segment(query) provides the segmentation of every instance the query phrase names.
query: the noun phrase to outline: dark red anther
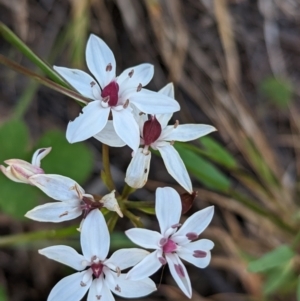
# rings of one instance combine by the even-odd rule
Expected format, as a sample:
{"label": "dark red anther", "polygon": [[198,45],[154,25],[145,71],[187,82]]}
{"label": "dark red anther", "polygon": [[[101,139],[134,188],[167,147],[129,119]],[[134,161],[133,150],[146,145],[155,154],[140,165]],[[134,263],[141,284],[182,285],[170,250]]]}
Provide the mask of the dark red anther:
{"label": "dark red anther", "polygon": [[113,81],[110,83],[105,87],[104,88],[101,93],[101,97],[104,99],[108,99],[108,105],[111,106],[116,106],[118,102],[118,97],[119,85],[114,81]]}
{"label": "dark red anther", "polygon": [[144,144],[146,145],[150,145],[158,139],[161,134],[162,130],[160,123],[158,121],[155,116],[151,116],[151,118],[144,123],[143,132]]}

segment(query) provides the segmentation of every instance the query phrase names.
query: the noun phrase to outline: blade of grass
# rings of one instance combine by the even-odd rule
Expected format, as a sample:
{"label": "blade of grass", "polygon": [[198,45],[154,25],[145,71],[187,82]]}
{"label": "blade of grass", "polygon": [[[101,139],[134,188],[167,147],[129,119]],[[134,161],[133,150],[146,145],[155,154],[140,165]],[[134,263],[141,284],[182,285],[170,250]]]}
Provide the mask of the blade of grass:
{"label": "blade of grass", "polygon": [[18,64],[7,58],[2,55],[0,55],[0,63],[12,69],[17,72],[27,76],[52,89],[72,98],[82,103],[86,104],[91,101],[90,100],[82,96],[76,92],[62,86],[48,79],[41,76]]}
{"label": "blade of grass", "polygon": [[1,22],[0,23],[0,33],[3,38],[12,45],[16,48],[25,56],[44,72],[45,74],[55,82],[59,84],[64,87],[69,88],[70,86],[53,70],[51,66],[50,66],[35,54],[21,39],[17,36],[5,25]]}

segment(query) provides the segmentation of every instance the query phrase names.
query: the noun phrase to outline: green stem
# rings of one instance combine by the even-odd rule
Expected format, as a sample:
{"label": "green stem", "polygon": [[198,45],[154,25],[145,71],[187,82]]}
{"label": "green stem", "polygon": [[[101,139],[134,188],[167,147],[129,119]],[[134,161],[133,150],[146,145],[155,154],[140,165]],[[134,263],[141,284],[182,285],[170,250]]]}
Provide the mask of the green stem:
{"label": "green stem", "polygon": [[69,86],[52,68],[51,66],[50,66],[35,54],[23,41],[17,36],[5,25],[1,22],[0,23],[0,33],[3,38],[15,47],[30,60],[44,72],[44,73],[61,86],[68,88]]}
{"label": "green stem", "polygon": [[107,225],[110,233],[112,233],[114,229],[119,217],[117,213],[113,212],[112,216],[110,218],[107,222]]}
{"label": "green stem", "polygon": [[130,219],[130,220],[133,224],[136,227],[140,228],[144,228],[144,226],[140,219],[141,218],[134,215],[134,214],[127,210],[124,210],[123,213],[126,217]]}
{"label": "green stem", "polygon": [[114,184],[111,173],[109,155],[109,146],[105,144],[102,144],[102,157],[104,173],[104,177],[105,177],[104,181],[108,189],[111,191],[115,189],[115,185]]}
{"label": "green stem", "polygon": [[135,192],[136,189],[131,187],[127,184],[125,182],[125,185],[122,192],[122,198],[123,200],[127,200],[130,194],[133,194],[131,193]]}
{"label": "green stem", "polygon": [[66,88],[48,79],[43,77],[32,71],[18,64],[7,58],[2,55],[0,55],[0,63],[8,67],[17,72],[25,75],[50,88],[61,93],[74,99],[82,103],[86,104],[90,102],[90,100],[82,96],[76,92]]}
{"label": "green stem", "polygon": [[3,236],[0,237],[0,247],[2,247],[16,245],[27,243],[31,243],[33,241],[58,238],[56,239],[59,239],[64,238],[74,234],[79,233],[74,226],[57,230],[44,230],[22,234],[18,234]]}
{"label": "green stem", "polygon": [[123,202],[126,207],[126,208],[137,209],[142,208],[146,208],[153,207],[154,209],[155,203],[153,201],[123,201]]}

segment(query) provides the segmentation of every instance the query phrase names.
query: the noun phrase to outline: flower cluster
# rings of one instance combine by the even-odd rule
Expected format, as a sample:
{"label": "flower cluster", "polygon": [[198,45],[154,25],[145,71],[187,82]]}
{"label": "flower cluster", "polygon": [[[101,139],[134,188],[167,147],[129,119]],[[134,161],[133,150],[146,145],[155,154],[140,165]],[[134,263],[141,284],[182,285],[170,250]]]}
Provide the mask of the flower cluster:
{"label": "flower cluster", "polygon": [[[110,239],[109,231],[101,210],[104,207],[123,217],[114,190],[101,198],[88,193],[75,181],[62,175],[48,174],[40,167],[41,160],[51,151],[50,147],[37,150],[33,156],[31,164],[22,160],[14,159],[5,161],[7,167],[0,165],[1,170],[10,180],[35,186],[56,201],[38,206],[26,213],[25,217],[42,222],[61,222],[83,216],[79,229],[82,255],[70,247],[61,245],[44,248],[38,252],[49,258],[74,268],[78,272],[64,278],[56,284],[47,300],[80,300],[88,291],[88,300],[114,300],[112,293],[128,299],[147,295],[156,290],[155,284],[149,277],[162,266],[167,264],[174,279],[185,295],[191,298],[192,294],[191,283],[182,259],[200,268],[204,268],[209,264],[211,256],[210,252],[214,245],[212,241],[198,238],[212,220],[214,210],[212,206],[195,213],[181,225],[182,204],[180,196],[172,187],[157,188],[156,195],[155,210],[161,233],[146,229],[129,229],[125,233],[132,242],[146,249],[154,249],[152,253],[140,248],[122,249],[116,251],[108,258]],[[86,54],[87,65],[94,77],[80,70],[54,66],[55,70],[75,89],[90,100],[76,119],[68,124],[66,135],[68,141],[72,143],[85,140],[93,136],[104,144],[114,147],[121,147],[127,145],[132,149],[132,158],[127,169],[125,182],[134,189],[143,187],[147,181],[150,167],[151,149],[159,151],[169,174],[190,194],[194,194],[192,184],[184,163],[173,146],[175,141],[184,142],[197,139],[216,130],[213,126],[201,124],[190,124],[180,125],[177,119],[174,125],[168,125],[173,113],[181,109],[174,97],[174,89],[172,84],[168,84],[157,93],[143,88],[153,78],[154,68],[149,64],[143,64],[127,69],[117,76],[115,58],[108,46],[98,37],[91,35],[87,43]],[[131,267],[127,273],[120,272]]]}

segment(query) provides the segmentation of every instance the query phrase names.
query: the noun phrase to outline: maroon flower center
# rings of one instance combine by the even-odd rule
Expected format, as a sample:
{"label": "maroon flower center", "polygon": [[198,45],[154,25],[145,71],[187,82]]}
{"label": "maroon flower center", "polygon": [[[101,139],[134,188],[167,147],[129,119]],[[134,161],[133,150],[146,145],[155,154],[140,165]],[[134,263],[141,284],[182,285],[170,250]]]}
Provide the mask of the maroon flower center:
{"label": "maroon flower center", "polygon": [[144,123],[143,132],[144,145],[150,145],[158,139],[161,134],[162,130],[160,123],[158,121],[155,116],[151,116],[151,118]]}
{"label": "maroon flower center", "polygon": [[101,275],[103,268],[103,264],[100,262],[96,263],[93,263],[91,266],[91,268],[95,277],[95,278],[99,278],[100,274]]}
{"label": "maroon flower center", "polygon": [[104,88],[101,93],[101,97],[103,98],[103,101],[108,102],[108,105],[111,106],[116,106],[118,102],[118,98],[119,86],[115,81],[113,81],[110,83],[105,87]]}
{"label": "maroon flower center", "polygon": [[166,253],[170,253],[174,252],[177,248],[177,244],[173,241],[170,239],[168,239],[163,246],[163,252]]}
{"label": "maroon flower center", "polygon": [[103,207],[103,203],[98,202],[91,198],[86,196],[83,196],[82,199],[81,209],[83,210],[83,218],[87,218],[86,217],[92,210],[97,209],[101,209]]}

